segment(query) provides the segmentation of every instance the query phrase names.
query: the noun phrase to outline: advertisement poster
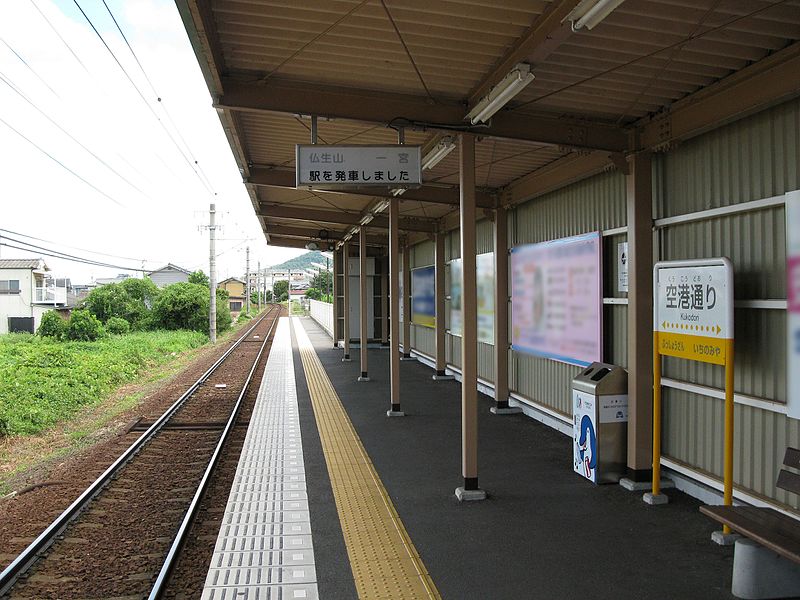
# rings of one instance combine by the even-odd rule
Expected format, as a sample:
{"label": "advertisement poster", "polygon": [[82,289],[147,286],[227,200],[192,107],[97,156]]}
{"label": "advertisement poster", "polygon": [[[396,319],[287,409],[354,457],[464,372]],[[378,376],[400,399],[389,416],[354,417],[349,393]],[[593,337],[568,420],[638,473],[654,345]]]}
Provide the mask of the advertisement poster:
{"label": "advertisement poster", "polygon": [[486,253],[477,256],[477,297],[478,341],[493,345],[494,339],[494,253]]}
{"label": "advertisement poster", "polygon": [[435,271],[434,267],[425,267],[411,270],[411,319],[412,323],[428,327],[435,327]]}
{"label": "advertisement poster", "polygon": [[602,360],[602,306],[601,237],[599,231],[587,234],[542,243],[519,246],[512,249],[511,260],[512,314],[512,349],[586,367],[590,362]]}
{"label": "advertisement poster", "polygon": [[[489,344],[494,344],[494,266],[493,253],[487,253],[476,256],[478,341]],[[454,259],[450,264],[451,297],[450,304],[450,333],[461,337],[463,329],[462,299],[461,278],[462,263],[461,259]]]}
{"label": "advertisement poster", "polygon": [[452,335],[461,336],[463,331],[462,326],[463,321],[462,304],[462,263],[460,259],[455,259],[450,262],[450,281],[451,285],[450,304],[450,332]]}
{"label": "advertisement poster", "polygon": [[787,244],[787,306],[788,310],[787,321],[788,330],[787,335],[788,346],[787,350],[788,396],[788,415],[793,418],[800,419],[800,190],[786,194]]}
{"label": "advertisement poster", "polygon": [[592,395],[573,389],[573,462],[574,472],[597,484],[597,461],[598,457],[595,415],[595,399]]}

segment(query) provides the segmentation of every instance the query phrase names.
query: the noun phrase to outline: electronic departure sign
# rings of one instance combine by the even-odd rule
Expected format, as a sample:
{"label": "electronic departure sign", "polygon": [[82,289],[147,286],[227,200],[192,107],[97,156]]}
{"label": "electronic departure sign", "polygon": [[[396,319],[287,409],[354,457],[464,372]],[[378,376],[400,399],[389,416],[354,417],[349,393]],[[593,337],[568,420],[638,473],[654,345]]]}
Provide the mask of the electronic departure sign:
{"label": "electronic departure sign", "polygon": [[332,189],[374,187],[386,189],[404,189],[418,187],[421,183],[421,171],[420,146],[408,145],[333,145],[311,144],[296,146],[296,187],[308,189]]}

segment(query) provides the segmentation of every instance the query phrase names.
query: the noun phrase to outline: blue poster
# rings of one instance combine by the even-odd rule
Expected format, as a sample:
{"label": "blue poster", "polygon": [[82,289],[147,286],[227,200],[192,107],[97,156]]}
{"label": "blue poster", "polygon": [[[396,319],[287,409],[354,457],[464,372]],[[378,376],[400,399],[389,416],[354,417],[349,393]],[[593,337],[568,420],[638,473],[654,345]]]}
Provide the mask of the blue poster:
{"label": "blue poster", "polygon": [[412,270],[411,275],[411,319],[414,324],[430,327],[435,327],[435,268],[431,266]]}

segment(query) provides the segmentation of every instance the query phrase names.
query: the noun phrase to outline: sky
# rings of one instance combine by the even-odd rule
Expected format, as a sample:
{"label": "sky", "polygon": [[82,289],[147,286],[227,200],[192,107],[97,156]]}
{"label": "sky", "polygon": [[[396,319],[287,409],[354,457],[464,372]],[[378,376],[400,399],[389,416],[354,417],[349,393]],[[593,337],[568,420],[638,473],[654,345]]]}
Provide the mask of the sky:
{"label": "sky", "polygon": [[[16,0],[0,2],[0,234],[3,244],[19,245],[20,240],[48,249],[111,264],[114,268],[93,266],[0,245],[0,258],[42,256],[55,275],[80,283],[114,275],[129,269],[156,269],[170,262],[189,270],[209,270],[208,222],[209,203],[216,203],[219,225],[217,248],[218,280],[245,273],[246,247],[250,247],[250,270],[282,262],[305,251],[267,246],[175,4],[172,0],[104,0],[85,0]],[[112,52],[106,48],[78,7],[83,9]]]}

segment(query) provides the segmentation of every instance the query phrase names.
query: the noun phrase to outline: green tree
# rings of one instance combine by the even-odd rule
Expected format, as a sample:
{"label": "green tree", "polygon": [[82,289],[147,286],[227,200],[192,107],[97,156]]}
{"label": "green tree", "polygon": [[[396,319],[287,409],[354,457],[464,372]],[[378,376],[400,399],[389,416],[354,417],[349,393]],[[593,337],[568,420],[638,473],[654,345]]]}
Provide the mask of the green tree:
{"label": "green tree", "polygon": [[[274,283],[273,290],[274,296],[278,298],[278,301],[285,301],[288,296],[289,282],[286,280],[281,280]],[[283,297],[283,300],[280,299]]]}
{"label": "green tree", "polygon": [[266,290],[265,295],[265,302],[269,303],[273,302],[273,292],[270,290]]}
{"label": "green tree", "polygon": [[310,299],[315,300],[320,300],[323,294],[320,290],[312,287],[306,290],[305,296]]}
{"label": "green tree", "polygon": [[333,289],[332,280],[332,275],[330,271],[321,271],[311,279],[311,287],[320,291],[321,293],[326,294]]}
{"label": "green tree", "polygon": [[68,325],[67,332],[67,336],[70,340],[81,341],[93,341],[101,337],[105,334],[102,324],[91,312],[85,309],[79,309],[72,312]]}
{"label": "green tree", "polygon": [[51,337],[59,340],[65,338],[67,331],[67,322],[55,311],[51,310],[44,313],[41,320],[40,325],[37,331],[37,335],[44,337]]}
{"label": "green tree", "polygon": [[[153,315],[156,325],[165,329],[188,329],[203,332],[208,330],[209,306],[210,302],[208,288],[201,285],[186,282],[173,284],[164,288],[153,306]],[[217,313],[216,318],[218,331],[224,331],[230,326],[231,318],[228,302],[228,294],[223,290],[216,290],[217,300]]]}
{"label": "green tree", "polygon": [[210,282],[209,277],[201,270],[197,270],[189,275],[188,280],[189,283],[198,284],[209,288]]}
{"label": "green tree", "polygon": [[114,317],[125,319],[135,330],[149,329],[152,324],[150,311],[160,292],[157,286],[148,278],[142,279],[130,278],[120,283],[104,285],[93,290],[84,301],[84,307],[103,323]]}

